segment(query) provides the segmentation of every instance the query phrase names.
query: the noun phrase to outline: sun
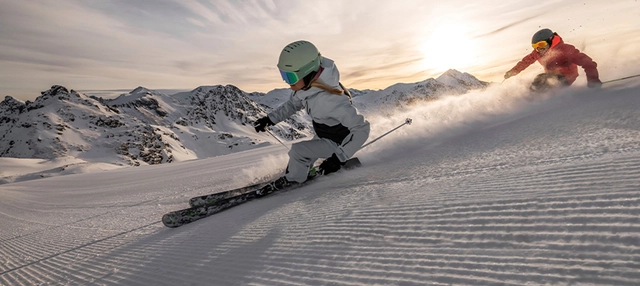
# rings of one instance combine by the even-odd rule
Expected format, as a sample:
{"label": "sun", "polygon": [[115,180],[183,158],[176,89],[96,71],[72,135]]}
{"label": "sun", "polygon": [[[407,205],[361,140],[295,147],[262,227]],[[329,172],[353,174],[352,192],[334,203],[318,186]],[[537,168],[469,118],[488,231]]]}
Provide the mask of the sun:
{"label": "sun", "polygon": [[436,27],[428,32],[420,48],[424,58],[424,69],[436,72],[442,72],[451,69],[455,69],[463,71],[464,69],[473,65],[473,52],[476,48],[472,46],[473,42],[460,24],[446,24],[436,26]]}

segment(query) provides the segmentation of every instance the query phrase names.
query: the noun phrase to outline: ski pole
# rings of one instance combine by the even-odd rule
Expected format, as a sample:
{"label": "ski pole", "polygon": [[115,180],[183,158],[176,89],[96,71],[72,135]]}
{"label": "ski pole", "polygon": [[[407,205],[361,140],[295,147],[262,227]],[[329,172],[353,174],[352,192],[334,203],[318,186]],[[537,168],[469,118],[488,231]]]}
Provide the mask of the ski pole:
{"label": "ski pole", "polygon": [[265,128],[265,131],[271,135],[273,137],[281,144],[286,148],[289,150],[289,147],[283,143],[280,139],[275,136],[272,132]]}
{"label": "ski pole", "polygon": [[375,142],[385,136],[396,130],[405,125],[409,125],[412,123],[412,119],[408,118],[407,118],[404,123],[396,127],[382,135],[367,143],[360,148],[361,149]]}
{"label": "ski pole", "polygon": [[601,83],[604,84],[609,83],[617,81],[624,80],[636,77],[640,77],[640,74],[636,75],[635,75],[621,78],[607,81]]}

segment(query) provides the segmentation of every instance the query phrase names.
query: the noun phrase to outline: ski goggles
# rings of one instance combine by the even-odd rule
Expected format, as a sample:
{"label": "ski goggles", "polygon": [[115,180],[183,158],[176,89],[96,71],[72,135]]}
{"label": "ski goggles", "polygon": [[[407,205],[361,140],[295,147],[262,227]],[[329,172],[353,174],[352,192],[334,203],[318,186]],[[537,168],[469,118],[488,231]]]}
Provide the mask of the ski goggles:
{"label": "ski goggles", "polygon": [[540,49],[547,49],[549,46],[549,42],[548,44],[547,40],[544,40],[537,42],[533,44],[532,45],[533,48],[537,50]]}
{"label": "ski goggles", "polygon": [[320,68],[321,58],[320,54],[318,54],[318,57],[312,60],[303,66],[299,69],[295,71],[286,71],[279,69],[281,76],[286,83],[290,85],[293,85],[299,81],[307,75],[314,71],[316,71]]}
{"label": "ski goggles", "polygon": [[281,70],[280,69],[280,73],[283,79],[286,83],[290,85],[294,85],[296,83],[301,79],[296,72],[289,72]]}

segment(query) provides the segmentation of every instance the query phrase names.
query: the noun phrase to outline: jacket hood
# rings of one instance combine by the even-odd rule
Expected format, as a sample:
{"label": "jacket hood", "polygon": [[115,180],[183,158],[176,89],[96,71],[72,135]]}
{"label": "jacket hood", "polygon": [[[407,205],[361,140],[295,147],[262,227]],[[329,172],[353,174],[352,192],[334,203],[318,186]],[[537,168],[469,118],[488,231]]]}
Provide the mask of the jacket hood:
{"label": "jacket hood", "polygon": [[550,48],[550,49],[553,48],[559,44],[564,43],[562,38],[557,34],[556,33],[552,40],[552,42]]}
{"label": "jacket hood", "polygon": [[[317,81],[327,86],[331,87],[340,88],[339,82],[340,78],[339,72],[333,60],[323,57],[322,57],[320,65],[323,69]],[[307,90],[300,90],[295,92],[295,96],[301,99],[314,95],[323,90],[316,87],[312,87]]]}
{"label": "jacket hood", "polygon": [[321,61],[321,65],[324,69],[320,76],[317,80],[328,86],[335,87],[339,87],[339,78],[340,76],[336,66],[333,60],[323,57]]}

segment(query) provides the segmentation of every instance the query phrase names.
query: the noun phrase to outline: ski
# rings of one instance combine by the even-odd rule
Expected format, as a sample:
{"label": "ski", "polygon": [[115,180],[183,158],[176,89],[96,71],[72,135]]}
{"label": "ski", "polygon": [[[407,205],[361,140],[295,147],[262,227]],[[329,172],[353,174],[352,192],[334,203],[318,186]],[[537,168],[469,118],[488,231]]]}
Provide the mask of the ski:
{"label": "ski", "polygon": [[197,207],[209,205],[213,204],[225,199],[232,197],[237,196],[250,191],[255,190],[267,184],[269,182],[263,182],[252,185],[226,191],[196,197],[190,198],[189,203],[190,207]]}
{"label": "ski", "polygon": [[253,199],[256,197],[256,190],[240,195],[220,200],[214,204],[187,208],[167,213],[161,218],[164,225],[170,228],[175,228],[198,220],[210,216]]}
{"label": "ski", "polygon": [[[264,187],[264,186],[270,182],[262,182],[256,184],[226,191],[200,196],[194,197],[189,200],[190,207],[197,207],[209,205],[218,203],[222,200],[233,197]],[[344,166],[341,168],[348,169],[360,166],[361,164],[358,158],[354,157],[346,161]],[[309,174],[309,178],[314,176],[317,168],[313,167]]]}
{"label": "ski", "polygon": [[[245,189],[245,192],[234,196],[226,197],[222,196],[217,200],[208,204],[190,207],[185,209],[169,212],[162,217],[162,221],[164,225],[171,228],[175,228],[198,220],[218,213],[225,210],[252,200],[263,197],[276,192],[297,188],[306,184],[316,178],[323,175],[319,173],[312,173],[306,182],[301,184],[297,183],[284,187],[278,188],[275,182],[253,185],[239,189]],[[348,170],[361,165],[357,158],[351,158],[342,168]],[[234,189],[223,193],[227,194],[235,193],[238,189]],[[250,191],[245,188],[256,187]],[[261,185],[261,187],[254,186]],[[220,193],[212,195],[219,195]]]}

